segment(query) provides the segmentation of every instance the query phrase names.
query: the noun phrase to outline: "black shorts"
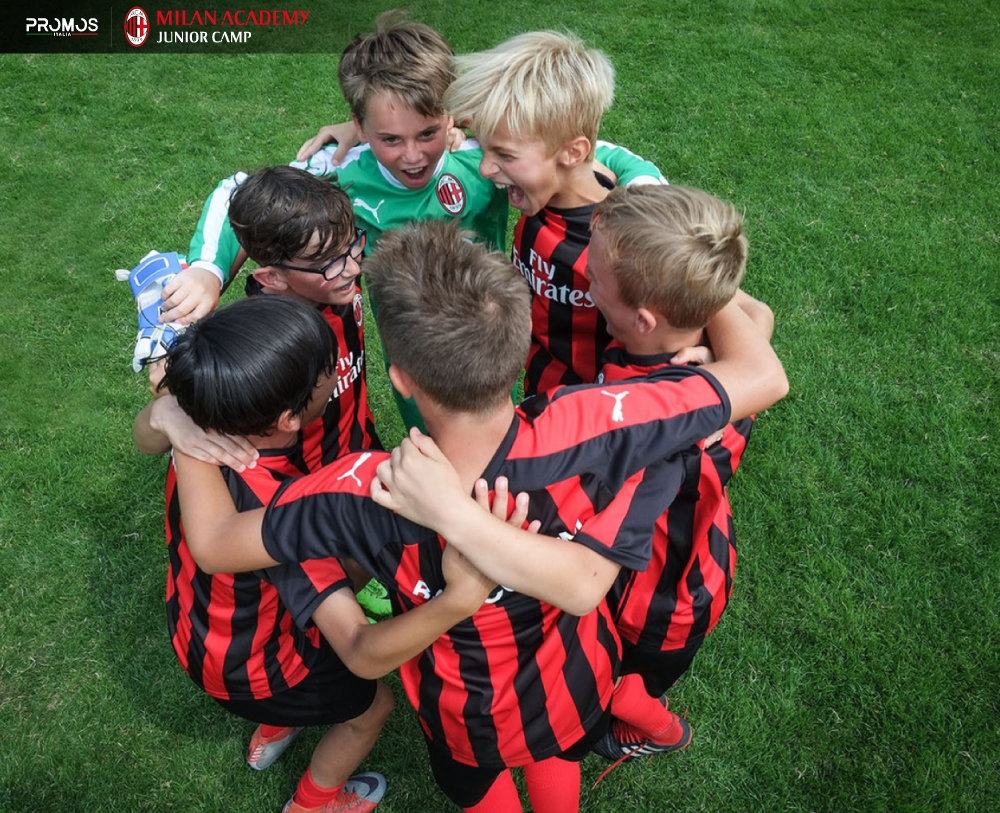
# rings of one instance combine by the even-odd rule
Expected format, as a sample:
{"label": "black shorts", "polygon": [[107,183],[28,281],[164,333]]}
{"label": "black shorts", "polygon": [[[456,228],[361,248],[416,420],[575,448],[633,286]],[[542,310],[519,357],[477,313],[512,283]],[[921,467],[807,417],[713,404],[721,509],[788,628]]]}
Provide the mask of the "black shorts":
{"label": "black shorts", "polygon": [[650,651],[623,640],[622,667],[622,674],[637,674],[642,677],[647,693],[652,697],[660,697],[688,670],[704,639],[703,636],[686,644],[683,649],[664,651]]}
{"label": "black shorts", "polygon": [[[506,768],[489,768],[473,766],[456,761],[446,749],[437,745],[425,736],[428,748],[432,771],[440,788],[454,803],[463,808],[472,807],[483,800],[496,780]],[[568,761],[579,762],[590,752],[593,746],[605,733],[610,723],[610,712],[607,709],[598,721],[583,737],[565,751],[554,756]]]}
{"label": "black shorts", "polygon": [[322,641],[323,656],[304,679],[292,687],[265,699],[214,699],[230,712],[256,723],[277,726],[300,726],[331,725],[354,719],[370,709],[375,696],[378,681],[362,679],[351,673],[327,643]]}

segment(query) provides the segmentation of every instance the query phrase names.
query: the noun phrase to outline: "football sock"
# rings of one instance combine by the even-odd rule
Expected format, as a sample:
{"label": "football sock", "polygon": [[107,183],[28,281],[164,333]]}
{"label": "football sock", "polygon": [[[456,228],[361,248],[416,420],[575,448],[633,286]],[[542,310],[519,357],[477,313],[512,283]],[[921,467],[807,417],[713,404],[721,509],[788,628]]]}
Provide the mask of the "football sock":
{"label": "football sock", "polygon": [[526,765],[524,769],[526,783],[533,809],[547,813],[578,813],[580,796],[580,768],[579,763],[553,757],[537,763]]}
{"label": "football sock", "polygon": [[260,727],[261,736],[266,739],[271,739],[281,734],[286,731],[288,727],[282,726],[276,726],[261,724]]}
{"label": "football sock", "polygon": [[474,806],[463,808],[464,813],[523,813],[517,790],[509,770],[504,770],[497,778],[484,798]]}
{"label": "football sock", "polygon": [[312,777],[310,766],[300,780],[293,797],[294,802],[306,808],[317,808],[332,800],[346,783],[342,783],[334,788],[325,788],[316,784]]}
{"label": "football sock", "polygon": [[613,695],[611,706],[611,713],[613,717],[626,723],[638,730],[654,741],[661,744],[672,744],[682,737],[683,731],[677,718],[659,698],[651,698],[646,691],[641,675],[629,674],[621,680]]}

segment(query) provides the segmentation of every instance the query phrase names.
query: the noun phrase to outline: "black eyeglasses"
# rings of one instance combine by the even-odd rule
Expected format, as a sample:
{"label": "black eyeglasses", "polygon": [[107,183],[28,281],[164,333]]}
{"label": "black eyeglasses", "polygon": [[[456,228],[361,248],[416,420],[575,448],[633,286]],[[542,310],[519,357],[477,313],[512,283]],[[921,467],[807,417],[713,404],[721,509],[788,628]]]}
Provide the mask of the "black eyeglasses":
{"label": "black eyeglasses", "polygon": [[346,252],[335,257],[327,264],[320,268],[308,268],[278,263],[273,263],[274,267],[308,273],[321,274],[328,281],[334,280],[344,272],[348,257],[357,261],[361,256],[366,244],[366,230],[356,227],[356,235]]}

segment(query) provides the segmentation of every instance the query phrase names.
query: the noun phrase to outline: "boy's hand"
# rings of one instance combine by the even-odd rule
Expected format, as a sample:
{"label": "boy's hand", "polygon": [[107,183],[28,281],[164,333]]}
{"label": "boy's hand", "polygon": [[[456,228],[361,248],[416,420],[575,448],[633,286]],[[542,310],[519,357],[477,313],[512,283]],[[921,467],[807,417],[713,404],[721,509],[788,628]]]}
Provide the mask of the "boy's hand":
{"label": "boy's hand", "polygon": [[201,461],[218,466],[227,466],[237,471],[255,467],[259,452],[246,438],[220,434],[213,431],[207,432],[198,427],[180,407],[174,396],[166,396],[155,401],[150,414],[150,427],[165,436],[175,450]]}
{"label": "boy's hand", "polygon": [[163,288],[163,302],[159,319],[161,323],[176,321],[180,324],[189,324],[205,316],[217,306],[221,291],[221,282],[217,276],[206,269],[195,266],[191,266],[180,273]]}
{"label": "boy's hand", "polygon": [[305,161],[329,143],[337,143],[338,147],[331,160],[332,164],[339,165],[348,151],[359,143],[357,131],[352,121],[338,124],[323,126],[315,136],[305,142],[300,148],[296,156],[296,161]]}
{"label": "boy's hand", "polygon": [[715,357],[710,347],[706,346],[695,346],[682,349],[674,354],[670,360],[670,364],[675,365],[684,365],[688,364],[703,365],[711,363],[715,361]]}
{"label": "boy's hand", "polygon": [[371,496],[376,503],[400,514],[410,521],[439,531],[452,510],[464,500],[470,499],[462,485],[458,473],[429,436],[424,435],[415,427],[398,447],[391,452],[390,458],[379,464],[371,486]]}
{"label": "boy's hand", "polygon": [[465,131],[453,125],[447,132],[446,143],[446,152],[456,152],[467,139]]}
{"label": "boy's hand", "polygon": [[453,601],[458,608],[467,615],[472,615],[489,597],[498,585],[474,567],[471,562],[452,545],[446,544],[442,557],[442,573],[447,585],[440,598]]}
{"label": "boy's hand", "polygon": [[[489,496],[489,486],[486,480],[481,478],[476,481],[474,488],[475,500],[479,506],[496,517],[507,522],[514,527],[521,528],[524,524],[527,518],[529,504],[529,496],[527,492],[521,492],[516,496],[512,509],[510,504],[507,478],[501,476],[495,481],[494,490],[495,496],[491,507]],[[541,525],[540,520],[534,520],[525,527],[531,533],[537,533]]]}

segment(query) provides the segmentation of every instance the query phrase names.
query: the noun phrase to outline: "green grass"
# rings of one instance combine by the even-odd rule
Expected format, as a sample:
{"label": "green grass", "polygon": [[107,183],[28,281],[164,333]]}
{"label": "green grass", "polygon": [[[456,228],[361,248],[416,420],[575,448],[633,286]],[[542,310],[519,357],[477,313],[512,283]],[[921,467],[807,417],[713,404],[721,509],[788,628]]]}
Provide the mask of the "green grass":
{"label": "green grass", "polygon": [[[585,811],[986,811],[1000,809],[1000,576],[997,435],[1000,364],[1000,209],[994,199],[1000,168],[1000,23],[990,2],[750,2],[443,3],[412,3],[412,16],[440,29],[460,52],[485,47],[524,29],[566,27],[605,49],[617,66],[618,94],[601,134],[655,161],[672,181],[706,188],[745,209],[752,253],[746,286],[778,315],[775,343],[791,377],[791,395],[761,418],[732,492],[740,548],[734,596],[725,617],[670,698],[691,720],[696,739],[686,752],[620,767],[583,799]],[[112,269],[133,265],[148,249],[184,249],[206,193],[226,173],[286,159],[322,123],[343,119],[332,56],[0,56],[0,484],[0,811],[277,811],[289,795],[318,732],[261,776],[239,760],[251,728],[196,691],[176,664],[164,628],[163,460],[142,457],[131,447],[130,422],[147,398],[143,380],[128,369],[136,316],[126,285],[113,282]],[[366,765],[390,776],[385,812],[449,809],[430,777],[417,726],[396,683],[398,709]],[[373,343],[369,372],[378,421],[388,442],[400,437]],[[328,51],[338,53],[350,32],[367,28],[377,9],[335,10],[316,8],[343,17]],[[583,766],[587,788],[605,766],[592,757]]]}

